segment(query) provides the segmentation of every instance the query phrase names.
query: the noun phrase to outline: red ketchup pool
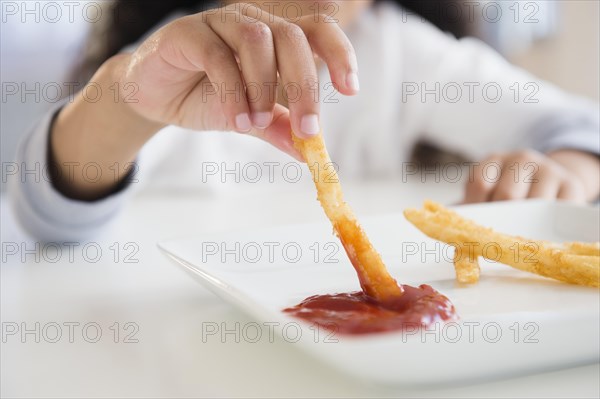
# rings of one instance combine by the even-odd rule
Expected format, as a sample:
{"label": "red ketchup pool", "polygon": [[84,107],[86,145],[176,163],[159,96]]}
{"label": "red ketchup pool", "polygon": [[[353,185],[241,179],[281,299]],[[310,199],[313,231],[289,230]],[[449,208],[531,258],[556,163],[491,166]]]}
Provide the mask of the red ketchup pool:
{"label": "red ketchup pool", "polygon": [[363,334],[392,331],[400,331],[409,327],[426,327],[435,323],[456,319],[457,315],[454,306],[449,299],[435,290],[431,286],[422,284],[418,287],[402,285],[405,294],[384,304],[378,302],[361,291],[328,295],[317,295],[309,297],[296,306],[284,310],[284,312],[318,326],[329,329],[342,334]]}

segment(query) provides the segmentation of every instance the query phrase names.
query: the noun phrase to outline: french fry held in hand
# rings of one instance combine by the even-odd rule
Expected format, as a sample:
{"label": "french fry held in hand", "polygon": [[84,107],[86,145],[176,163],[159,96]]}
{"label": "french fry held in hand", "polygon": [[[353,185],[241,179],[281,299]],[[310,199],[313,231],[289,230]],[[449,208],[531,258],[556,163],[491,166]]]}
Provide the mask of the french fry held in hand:
{"label": "french fry held in hand", "polygon": [[572,243],[558,244],[545,241],[527,239],[495,232],[490,228],[483,227],[433,202],[426,201],[423,209],[408,209],[403,213],[407,219],[427,236],[456,247],[454,264],[458,282],[475,283],[479,278],[479,266],[477,260],[479,256],[511,266],[517,269],[573,284],[596,287],[600,286],[600,243]]}
{"label": "french fry held in hand", "polygon": [[403,290],[389,274],[380,256],[373,247],[364,231],[361,227],[351,209],[344,200],[341,186],[336,172],[327,151],[321,134],[307,139],[301,139],[292,134],[295,147],[305,159],[311,170],[317,191],[317,197],[326,215],[330,220],[336,233],[340,240],[358,275],[361,287],[366,294],[383,303],[403,295]]}

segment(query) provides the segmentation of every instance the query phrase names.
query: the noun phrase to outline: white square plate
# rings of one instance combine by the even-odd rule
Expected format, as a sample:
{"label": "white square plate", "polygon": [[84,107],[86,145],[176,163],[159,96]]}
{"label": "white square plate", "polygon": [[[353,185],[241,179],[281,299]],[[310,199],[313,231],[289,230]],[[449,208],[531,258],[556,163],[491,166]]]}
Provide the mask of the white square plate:
{"label": "white square plate", "polygon": [[[220,297],[245,311],[272,330],[331,365],[358,378],[391,384],[419,384],[470,381],[483,378],[498,378],[530,372],[539,372],[599,361],[600,295],[597,289],[564,284],[487,261],[481,261],[482,275],[479,284],[464,286],[455,283],[450,249],[425,236],[397,213],[363,220],[363,226],[397,282],[413,285],[428,284],[449,297],[456,307],[460,318],[457,323],[442,324],[427,330],[353,336],[332,334],[283,314],[282,309],[295,305],[310,295],[355,291],[360,289],[354,270],[328,223],[310,224],[242,233],[217,234],[163,242],[158,245],[167,256]],[[555,241],[599,241],[600,217],[598,208],[539,201],[524,201],[454,207],[457,212],[499,232]]]}

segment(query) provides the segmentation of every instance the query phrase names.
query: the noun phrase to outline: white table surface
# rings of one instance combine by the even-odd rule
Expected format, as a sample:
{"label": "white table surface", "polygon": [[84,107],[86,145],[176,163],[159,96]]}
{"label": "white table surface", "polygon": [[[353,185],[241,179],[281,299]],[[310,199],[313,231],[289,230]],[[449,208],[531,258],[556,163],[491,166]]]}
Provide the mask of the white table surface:
{"label": "white table surface", "polygon": [[[246,230],[295,223],[324,221],[324,216],[316,201],[306,201],[315,195],[304,188],[288,187],[286,191],[257,187],[240,192],[233,191],[213,197],[192,192],[173,194],[141,193],[134,197],[112,229],[93,244],[103,250],[96,263],[85,260],[82,249],[84,242],[74,249],[72,260],[65,251],[55,263],[51,262],[54,252],[41,253],[39,261],[30,253],[23,263],[19,256],[3,256],[1,271],[1,320],[4,328],[22,324],[31,329],[37,322],[48,331],[36,343],[34,335],[6,335],[1,344],[1,397],[7,397],[281,397],[404,397],[600,397],[600,364],[553,371],[507,380],[488,381],[459,386],[397,388],[363,385],[327,367],[282,340],[237,343],[233,337],[201,340],[202,323],[223,323],[229,327],[251,321],[248,317],[210,293],[171,264],[157,249],[156,243],[168,238],[220,231]],[[346,197],[360,217],[398,211],[429,198],[446,203],[456,203],[461,198],[461,185],[447,183],[429,184],[381,181],[345,185]],[[19,243],[30,249],[36,244],[17,227],[4,195],[2,201],[2,243]],[[87,343],[80,328],[87,323],[97,323],[103,334],[97,343]],[[124,326],[128,322],[138,325],[137,343],[124,343]],[[127,242],[140,250],[131,258],[138,263],[126,262],[124,246]],[[51,323],[59,323],[63,335],[57,343],[50,343],[55,334]],[[63,323],[76,322],[72,343],[68,338],[68,328]],[[110,327],[119,322],[120,335],[116,344]],[[114,242],[121,248],[116,263],[114,257]]]}

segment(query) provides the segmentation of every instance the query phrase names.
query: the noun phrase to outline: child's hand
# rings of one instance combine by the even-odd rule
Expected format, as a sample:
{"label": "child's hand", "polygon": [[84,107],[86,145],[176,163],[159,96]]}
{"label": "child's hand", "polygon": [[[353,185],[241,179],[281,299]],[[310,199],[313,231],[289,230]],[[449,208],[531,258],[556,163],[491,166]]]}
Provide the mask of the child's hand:
{"label": "child's hand", "polygon": [[467,184],[464,203],[509,200],[515,200],[529,198],[562,199],[581,203],[598,197],[600,190],[599,178],[600,174],[600,161],[597,156],[574,150],[562,150],[546,155],[533,151],[527,150],[513,153],[494,155],[488,158],[476,166]]}
{"label": "child's hand", "polygon": [[[61,170],[53,178],[53,185],[67,197],[82,200],[94,200],[111,193],[129,170],[124,166],[115,171],[114,165],[130,165],[143,145],[161,128],[170,124],[197,130],[235,130],[255,135],[293,156],[300,158],[292,143],[290,128],[298,135],[306,136],[319,132],[318,76],[313,51],[327,64],[334,85],[341,94],[351,95],[358,91],[357,63],[353,47],[337,24],[324,16],[306,16],[293,23],[270,14],[252,5],[239,3],[226,7],[180,18],[164,26],[143,42],[134,54],[119,54],[106,61],[99,69],[83,92],[105,93],[92,102],[79,96],[60,111],[52,128],[51,141],[51,157]],[[67,165],[73,162],[84,164],[92,161],[101,167],[99,180],[91,182],[77,174],[72,179]],[[289,109],[276,103],[278,79],[287,93]]]}
{"label": "child's hand", "polygon": [[[139,89],[135,96],[138,102],[129,104],[139,115],[156,122],[175,125],[196,130],[234,130],[259,136],[285,151],[297,156],[289,137],[290,127],[302,137],[319,133],[318,75],[312,50],[327,63],[334,86],[343,94],[350,95],[358,92],[357,65],[354,51],[349,41],[337,24],[323,16],[308,15],[292,23],[251,5],[234,4],[226,7],[180,18],[162,28],[145,41],[133,55],[127,59],[120,79],[123,85],[133,81]],[[278,74],[289,99],[289,112],[285,107],[276,104]]]}

